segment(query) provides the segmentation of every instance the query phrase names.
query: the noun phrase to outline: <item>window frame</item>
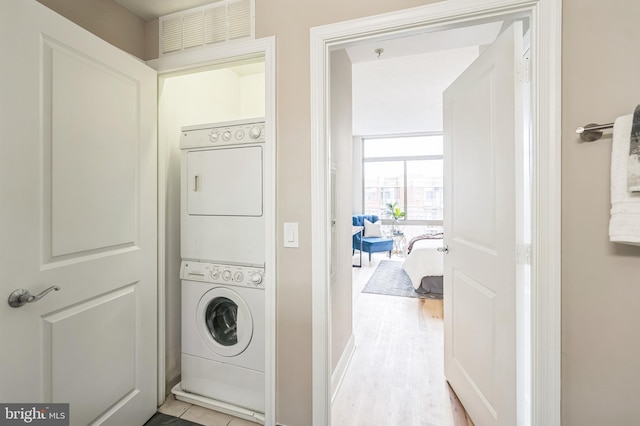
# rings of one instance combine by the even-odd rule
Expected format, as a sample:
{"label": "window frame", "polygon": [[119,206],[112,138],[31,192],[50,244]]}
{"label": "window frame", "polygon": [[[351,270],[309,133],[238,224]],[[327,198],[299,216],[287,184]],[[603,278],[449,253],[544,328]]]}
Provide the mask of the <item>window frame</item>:
{"label": "window frame", "polygon": [[[391,139],[425,137],[439,136],[443,138],[444,134],[441,130],[437,132],[424,132],[412,133],[390,134],[384,134],[360,136],[361,168],[361,210],[364,214],[368,214],[365,209],[366,194],[365,167],[366,163],[403,162],[403,199],[404,201],[401,207],[407,213],[408,192],[407,181],[408,181],[407,170],[407,161],[423,161],[444,160],[444,155],[407,155],[399,156],[371,157],[367,158],[365,155],[365,144],[367,140],[382,139]],[[443,226],[443,220],[429,220],[425,219],[413,220],[409,218],[402,221],[403,225],[424,226]],[[393,221],[387,218],[379,217],[384,225],[390,225]]]}

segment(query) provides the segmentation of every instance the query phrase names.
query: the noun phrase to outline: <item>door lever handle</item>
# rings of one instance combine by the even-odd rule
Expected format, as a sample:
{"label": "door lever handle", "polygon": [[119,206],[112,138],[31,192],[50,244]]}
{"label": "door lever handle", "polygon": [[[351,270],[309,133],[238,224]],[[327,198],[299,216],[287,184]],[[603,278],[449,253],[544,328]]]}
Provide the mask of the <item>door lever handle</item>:
{"label": "door lever handle", "polygon": [[440,252],[447,254],[449,250],[448,251],[448,247],[449,246],[445,245],[441,247],[439,247],[438,246],[437,251]]}
{"label": "door lever handle", "polygon": [[46,289],[40,293],[36,295],[31,295],[29,291],[25,289],[18,289],[12,292],[8,299],[8,305],[14,308],[20,307],[28,303],[33,303],[38,301],[52,291],[59,291],[60,287],[55,285]]}

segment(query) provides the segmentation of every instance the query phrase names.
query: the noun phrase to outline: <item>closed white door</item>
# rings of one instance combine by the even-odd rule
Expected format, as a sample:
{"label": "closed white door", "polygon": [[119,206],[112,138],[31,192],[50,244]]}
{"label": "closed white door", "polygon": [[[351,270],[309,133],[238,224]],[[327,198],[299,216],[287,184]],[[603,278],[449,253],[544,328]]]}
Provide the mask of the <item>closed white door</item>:
{"label": "closed white door", "polygon": [[497,425],[516,426],[516,249],[515,168],[516,144],[522,144],[521,84],[517,74],[522,68],[522,25],[518,21],[502,34],[444,93],[445,241],[449,251],[445,258],[444,306],[445,328],[445,375],[475,424],[481,426]]}
{"label": "closed white door", "polygon": [[[8,0],[0,2],[0,55],[4,60],[0,72],[0,363],[0,402],[51,402],[70,403],[70,424],[141,425],[155,412],[157,397],[157,315],[156,98],[156,73],[141,62],[92,35],[33,0]],[[6,299],[15,289],[24,289],[35,295],[54,285],[60,289],[21,307],[10,307]]]}

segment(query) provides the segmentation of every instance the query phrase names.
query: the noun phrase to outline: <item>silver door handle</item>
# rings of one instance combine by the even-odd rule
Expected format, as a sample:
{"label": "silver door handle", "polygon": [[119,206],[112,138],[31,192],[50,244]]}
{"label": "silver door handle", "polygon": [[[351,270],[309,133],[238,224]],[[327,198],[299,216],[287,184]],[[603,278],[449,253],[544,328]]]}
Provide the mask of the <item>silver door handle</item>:
{"label": "silver door handle", "polygon": [[8,305],[14,308],[20,307],[28,303],[37,302],[45,296],[52,291],[59,291],[60,287],[55,285],[48,288],[40,293],[36,295],[31,295],[29,291],[25,289],[18,289],[12,292],[8,299]]}
{"label": "silver door handle", "polygon": [[440,252],[447,254],[449,250],[448,251],[448,247],[449,246],[445,245],[441,247],[439,247],[438,246],[437,251]]}

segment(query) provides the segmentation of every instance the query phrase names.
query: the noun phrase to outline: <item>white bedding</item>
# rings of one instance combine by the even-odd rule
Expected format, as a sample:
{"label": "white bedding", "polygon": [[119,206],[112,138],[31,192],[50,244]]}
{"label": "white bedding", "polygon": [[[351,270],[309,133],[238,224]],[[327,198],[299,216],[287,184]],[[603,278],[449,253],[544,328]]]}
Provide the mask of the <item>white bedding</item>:
{"label": "white bedding", "polygon": [[424,276],[443,276],[443,253],[435,250],[443,245],[443,240],[439,239],[424,239],[415,242],[410,254],[406,258],[403,264],[403,268],[411,279],[414,289],[418,289],[421,285],[421,281]]}

